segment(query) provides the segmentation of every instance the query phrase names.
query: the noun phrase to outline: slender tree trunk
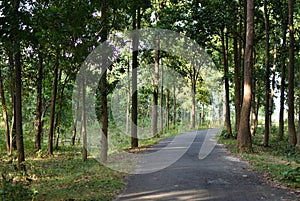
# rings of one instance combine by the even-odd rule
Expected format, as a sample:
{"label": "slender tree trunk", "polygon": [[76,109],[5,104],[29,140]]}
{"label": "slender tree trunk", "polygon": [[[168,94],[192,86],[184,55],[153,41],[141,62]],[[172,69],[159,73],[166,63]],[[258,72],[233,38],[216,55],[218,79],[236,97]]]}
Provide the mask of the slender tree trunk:
{"label": "slender tree trunk", "polygon": [[156,46],[155,53],[155,57],[154,74],[154,82],[153,97],[152,114],[152,135],[155,136],[157,135],[158,131],[157,125],[158,115],[157,109],[158,103],[158,94],[159,88],[158,90],[159,78],[159,60],[160,54],[159,56],[160,50],[160,43],[159,39],[156,39],[155,42]]}
{"label": "slender tree trunk", "polygon": [[80,93],[80,89],[78,89],[78,93],[76,102],[75,115],[73,123],[73,128],[72,132],[71,145],[73,146],[75,145],[75,141],[77,132],[77,123],[78,119],[79,107],[79,101]]}
{"label": "slender tree trunk", "polygon": [[[56,120],[55,127],[56,133],[55,146],[56,151],[59,147],[59,144],[60,132],[61,118],[63,102],[63,96],[65,84],[63,84],[63,85],[60,90],[59,105],[59,110],[56,116]],[[60,70],[59,75],[58,81],[61,82],[62,70]],[[66,83],[67,77],[64,82],[65,83]]]}
{"label": "slender tree trunk", "polygon": [[[137,78],[138,58],[138,47],[139,39],[137,34],[134,34],[132,43],[133,47],[132,66],[132,116],[131,135],[131,148],[135,148],[138,147],[137,125],[138,112],[137,109],[138,111],[137,105],[138,107],[138,99],[137,82]],[[133,20],[133,30],[137,30],[137,18],[136,11],[134,11]]]}
{"label": "slender tree trunk", "polygon": [[169,113],[170,103],[169,104],[170,97],[170,93],[169,89],[167,89],[166,100],[166,126],[168,130],[169,128],[169,116],[170,114],[169,115],[170,111]]}
{"label": "slender tree trunk", "polygon": [[6,144],[7,154],[10,156],[12,153],[12,148],[10,142],[10,137],[9,124],[8,120],[7,109],[5,97],[3,85],[2,72],[1,68],[0,71],[0,92],[2,107],[3,119],[5,128]]}
{"label": "slender tree trunk", "polygon": [[50,121],[49,133],[48,140],[48,154],[53,155],[53,142],[54,130],[55,112],[56,98],[57,94],[58,76],[58,70],[59,64],[57,60],[54,67],[54,73],[53,77],[52,90],[53,88],[52,95],[51,104]]}
{"label": "slender tree trunk", "polygon": [[129,130],[130,118],[130,104],[131,94],[131,90],[130,83],[131,85],[130,78],[130,70],[129,57],[128,59],[127,74],[128,78],[127,76],[128,80],[127,89],[127,101],[126,116],[126,134],[129,134]]}
{"label": "slender tree trunk", "polygon": [[[235,106],[235,137],[237,137],[238,130],[239,126],[241,109],[241,69],[240,58],[238,57],[242,56],[239,54],[238,42],[238,38],[237,35],[234,35],[233,41],[234,55],[234,73],[235,71],[234,78],[234,84],[235,82],[234,88],[234,92],[235,96],[234,100]],[[236,27],[236,23],[234,23],[235,28]]]}
{"label": "slender tree trunk", "polygon": [[177,120],[176,117],[177,119],[176,113],[177,115],[177,109],[176,102],[177,104],[176,93],[176,87],[174,83],[173,88],[173,125],[175,129]]}
{"label": "slender tree trunk", "polygon": [[85,86],[86,78],[85,77],[82,82],[82,103],[81,120],[82,128],[81,126],[82,131],[83,147],[83,161],[86,161],[87,159],[87,141],[86,124],[86,106],[85,108],[86,102],[86,84]]}
{"label": "slender tree trunk", "polygon": [[228,40],[227,33],[224,33],[224,30],[222,30],[222,48],[223,64],[224,70],[225,94],[225,124],[227,135],[228,138],[232,137],[232,133],[230,117],[230,107],[229,98],[230,100],[229,93],[229,75],[228,56]]}
{"label": "slender tree trunk", "polygon": [[[107,75],[106,66],[102,65],[101,67],[101,71],[102,75],[100,79],[101,102],[101,119],[102,123],[101,136],[101,147],[100,160],[101,162],[105,162],[107,161],[108,149],[108,116],[107,95]],[[102,17],[102,21],[104,29],[101,35],[101,42],[103,42],[107,40],[108,32],[107,25],[108,27],[107,16],[107,12],[106,14],[107,8],[107,2],[108,1],[104,0],[102,2],[101,9]]]}
{"label": "slender tree trunk", "polygon": [[21,64],[21,54],[19,50],[18,49],[15,55],[15,65],[16,85],[16,107],[15,105],[16,111],[15,110],[16,120],[16,138],[18,154],[18,169],[24,171],[26,170],[25,163],[24,165],[25,159],[24,148],[23,139],[22,120],[22,94],[21,92],[22,86],[21,71],[22,73]]}
{"label": "slender tree trunk", "polygon": [[269,142],[270,126],[270,110],[269,112],[270,104],[269,106],[270,100],[270,65],[269,67],[270,61],[270,50],[269,31],[269,16],[267,4],[267,0],[264,0],[264,5],[265,25],[265,31],[266,43],[266,47],[265,70],[265,88],[266,86],[265,95],[265,123],[264,142],[264,146],[267,147],[269,146]]}
{"label": "slender tree trunk", "polygon": [[163,123],[164,119],[163,108],[163,104],[164,88],[164,68],[162,63],[161,68],[161,87],[160,92],[161,90],[160,99],[160,130],[162,134],[163,132]]}
{"label": "slender tree trunk", "polygon": [[15,98],[15,81],[16,83],[15,76],[15,66],[14,55],[12,54],[10,54],[9,59],[10,67],[11,85],[10,83],[11,89],[11,95],[12,113],[11,121],[10,136],[10,143],[11,151],[17,149],[16,140],[16,123],[15,109],[16,111],[15,105],[16,107]]}
{"label": "slender tree trunk", "polygon": [[286,42],[287,26],[288,18],[284,19],[283,20],[283,37],[282,41],[281,62],[281,76],[280,95],[280,108],[279,121],[279,125],[278,140],[282,140],[283,139],[284,131],[284,117],[285,93],[285,87],[286,69]]}
{"label": "slender tree trunk", "polygon": [[288,76],[288,124],[288,128],[290,136],[289,137],[289,141],[292,146],[295,146],[297,142],[296,139],[296,135],[294,117],[294,32],[293,15],[294,1],[292,0],[288,0],[288,4],[289,22],[290,45],[289,48],[289,55]]}
{"label": "slender tree trunk", "polygon": [[244,60],[244,91],[242,108],[241,113],[241,119],[239,127],[239,131],[237,140],[238,148],[239,152],[245,152],[252,151],[251,132],[250,134],[249,118],[251,106],[252,80],[253,58],[253,54],[254,32],[254,4],[253,0],[247,0],[247,25],[246,40]]}
{"label": "slender tree trunk", "polygon": [[42,125],[42,121],[41,123],[42,117],[42,89],[43,71],[43,58],[40,51],[38,53],[39,62],[38,60],[38,69],[37,88],[37,97],[36,108],[35,127],[35,133],[36,131],[35,140],[35,148],[37,151],[41,149],[41,143]]}

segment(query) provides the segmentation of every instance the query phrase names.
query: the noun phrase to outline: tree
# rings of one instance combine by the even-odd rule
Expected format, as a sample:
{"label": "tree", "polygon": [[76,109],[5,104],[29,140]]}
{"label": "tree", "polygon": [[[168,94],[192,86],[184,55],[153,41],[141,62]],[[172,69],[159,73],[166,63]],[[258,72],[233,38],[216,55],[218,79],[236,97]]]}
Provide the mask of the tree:
{"label": "tree", "polygon": [[296,135],[294,117],[294,66],[294,26],[293,19],[294,1],[292,0],[288,0],[288,13],[289,19],[288,17],[289,31],[289,35],[290,39],[289,44],[289,54],[288,75],[288,121],[289,141],[292,146],[295,146],[297,142]]}
{"label": "tree", "polygon": [[158,92],[159,74],[159,67],[160,47],[160,43],[159,39],[156,39],[155,42],[156,46],[155,53],[155,57],[154,74],[154,82],[153,97],[152,114],[152,134],[153,136],[157,135],[158,130],[157,127],[157,121],[158,117],[157,113],[158,99]]}
{"label": "tree", "polygon": [[10,141],[9,123],[8,120],[7,108],[6,101],[4,93],[3,82],[2,75],[2,71],[0,68],[0,92],[2,107],[3,118],[5,126],[6,145],[6,147],[8,156],[12,154],[12,147]]}
{"label": "tree", "polygon": [[42,89],[43,71],[43,58],[41,54],[41,52],[39,49],[38,54],[38,69],[37,88],[37,98],[36,109],[35,128],[36,133],[35,144],[35,148],[36,150],[40,150],[41,148],[41,143],[42,125]]}
{"label": "tree", "polygon": [[[138,99],[137,82],[137,78],[138,58],[138,51],[139,41],[138,34],[134,32],[132,43],[133,48],[132,57],[132,109],[131,116],[132,114],[131,137],[131,148],[135,148],[138,147],[137,125],[138,113]],[[133,30],[137,30],[139,28],[140,18],[140,9],[139,7],[136,9],[134,9],[132,26]]]}
{"label": "tree", "polygon": [[250,129],[249,120],[251,104],[252,88],[252,79],[253,59],[253,55],[254,33],[254,0],[247,0],[247,25],[245,50],[244,59],[244,91],[242,107],[241,112],[241,117],[239,125],[239,131],[237,139],[237,143],[239,152],[245,152],[252,151],[252,146]]}
{"label": "tree", "polygon": [[265,126],[264,141],[264,145],[265,147],[269,146],[270,123],[270,77],[270,44],[269,30],[270,28],[268,4],[267,0],[264,0],[265,28],[266,46],[265,65],[265,88],[266,86],[265,95]]}
{"label": "tree", "polygon": [[[53,146],[54,132],[55,114],[55,109],[57,92],[58,78],[58,72],[59,64],[58,57],[57,59],[56,63],[55,61],[54,70],[52,86],[52,93],[51,104],[50,121],[50,125],[48,139],[48,154],[53,155]],[[57,57],[59,56],[57,54],[56,57]]]}

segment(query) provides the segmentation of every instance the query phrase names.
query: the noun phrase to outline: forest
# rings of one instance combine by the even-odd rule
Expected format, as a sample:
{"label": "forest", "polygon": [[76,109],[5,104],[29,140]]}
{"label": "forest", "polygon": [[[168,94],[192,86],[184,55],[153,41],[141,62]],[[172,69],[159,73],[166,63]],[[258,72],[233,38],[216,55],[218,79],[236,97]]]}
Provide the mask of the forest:
{"label": "forest", "polygon": [[[0,95],[1,101],[0,128],[0,171],[1,175],[0,196],[3,200],[66,200],[78,195],[85,189],[90,189],[89,195],[82,193],[80,199],[111,200],[124,186],[123,180],[127,175],[107,168],[104,164],[122,156],[117,154],[139,152],[162,139],[185,132],[217,127],[222,129],[219,140],[228,146],[231,151],[244,156],[263,171],[276,172],[280,181],[293,188],[300,188],[300,61],[299,57],[300,23],[300,3],[293,0],[135,0],[6,0],[0,2]],[[93,64],[98,68],[91,73],[84,72],[84,67],[93,68]],[[268,159],[276,165],[266,167],[261,164]]]}

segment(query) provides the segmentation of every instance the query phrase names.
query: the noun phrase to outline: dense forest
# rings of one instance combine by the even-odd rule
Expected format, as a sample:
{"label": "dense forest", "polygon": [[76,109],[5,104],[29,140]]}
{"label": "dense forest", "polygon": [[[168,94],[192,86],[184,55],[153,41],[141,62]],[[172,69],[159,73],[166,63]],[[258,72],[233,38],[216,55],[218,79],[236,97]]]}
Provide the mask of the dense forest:
{"label": "dense forest", "polygon": [[[95,149],[101,162],[105,163],[116,149],[128,150],[140,147],[143,140],[158,137],[164,133],[173,132],[179,133],[188,130],[212,127],[223,127],[222,137],[236,140],[238,153],[254,153],[253,142],[259,137],[261,146],[266,149],[285,142],[289,150],[296,150],[300,143],[300,62],[299,58],[300,20],[300,5],[297,1],[251,0],[143,0],[75,0],[71,1],[45,0],[7,0],[0,2],[0,50],[1,54],[0,67],[0,91],[2,111],[0,115],[0,148],[1,158],[5,165],[13,162],[17,171],[28,172],[33,168],[27,160],[32,161],[35,157],[52,158],[65,149],[72,153],[80,152],[84,164]],[[106,50],[103,54],[110,54],[112,44],[106,43],[119,33],[144,33],[159,29],[162,34],[169,30],[188,40],[195,41],[209,62],[199,63],[197,59],[187,59],[184,53],[178,55],[164,49],[164,39],[154,38],[152,48],[140,49],[146,43],[137,35],[129,41],[133,51],[125,51],[114,60],[106,61],[100,52],[99,72],[95,89],[89,87],[96,81],[89,77],[81,77],[78,86],[78,75],[84,63],[99,46]],[[206,76],[202,68],[213,63],[213,76]],[[187,46],[186,51],[192,52],[196,58],[200,53]],[[2,180],[6,180],[5,172],[0,169]],[[176,37],[168,42],[178,44]],[[94,109],[96,122],[91,121]],[[100,144],[91,145],[91,140]]]}

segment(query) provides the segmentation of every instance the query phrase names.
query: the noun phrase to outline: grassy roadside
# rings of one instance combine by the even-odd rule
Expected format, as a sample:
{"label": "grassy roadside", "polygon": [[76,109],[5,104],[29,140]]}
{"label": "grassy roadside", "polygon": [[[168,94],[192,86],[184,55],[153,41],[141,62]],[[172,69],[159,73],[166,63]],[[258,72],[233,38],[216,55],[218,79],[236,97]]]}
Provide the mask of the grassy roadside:
{"label": "grassy roadside", "polygon": [[[82,159],[81,146],[73,146],[66,145],[55,151],[53,156],[45,155],[47,147],[43,147],[42,151],[35,153],[30,146],[31,142],[25,142],[26,150],[26,164],[27,170],[26,174],[15,171],[17,163],[16,156],[10,157],[5,156],[5,148],[1,146],[0,169],[0,200],[39,200],[93,200],[108,201],[113,199],[125,186],[124,180],[128,175],[110,169],[102,165],[94,159],[90,158],[85,163]],[[144,151],[148,147],[159,142],[162,139],[174,136],[178,134],[178,130],[175,129],[166,131],[162,134],[147,140],[139,140],[140,147],[132,152]],[[6,144],[1,142],[0,144]]]}
{"label": "grassy roadside", "polygon": [[[253,170],[258,172],[262,174],[266,179],[274,185],[292,188],[300,190],[300,152],[293,148],[289,146],[288,140],[288,136],[285,136],[284,140],[278,142],[274,134],[270,139],[270,147],[263,147],[263,128],[258,128],[256,135],[252,138],[253,144],[254,153],[248,154],[241,154],[237,152],[236,140],[232,139],[226,139],[220,135],[218,139],[218,143],[225,145],[229,151],[235,154],[250,163]],[[276,134],[276,128],[273,128],[272,132]]]}

